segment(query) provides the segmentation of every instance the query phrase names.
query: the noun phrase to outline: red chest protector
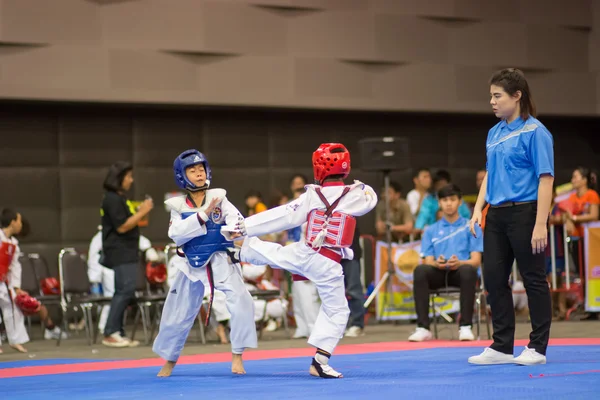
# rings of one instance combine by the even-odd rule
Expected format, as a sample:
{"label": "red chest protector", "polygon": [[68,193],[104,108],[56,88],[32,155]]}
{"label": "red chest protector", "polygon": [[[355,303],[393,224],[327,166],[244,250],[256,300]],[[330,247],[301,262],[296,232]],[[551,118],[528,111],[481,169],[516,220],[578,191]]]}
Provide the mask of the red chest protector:
{"label": "red chest protector", "polygon": [[353,216],[340,212],[334,211],[342,198],[350,191],[350,187],[345,187],[340,197],[330,204],[320,190],[320,188],[316,188],[315,191],[326,207],[326,211],[314,209],[308,214],[307,221],[307,226],[305,238],[306,243],[314,249],[323,247],[332,248],[347,248],[351,246],[353,242],[356,221]]}
{"label": "red chest protector", "polygon": [[16,245],[10,242],[6,241],[2,241],[0,244],[0,282],[6,282],[8,278],[8,274],[14,255],[15,255]]}

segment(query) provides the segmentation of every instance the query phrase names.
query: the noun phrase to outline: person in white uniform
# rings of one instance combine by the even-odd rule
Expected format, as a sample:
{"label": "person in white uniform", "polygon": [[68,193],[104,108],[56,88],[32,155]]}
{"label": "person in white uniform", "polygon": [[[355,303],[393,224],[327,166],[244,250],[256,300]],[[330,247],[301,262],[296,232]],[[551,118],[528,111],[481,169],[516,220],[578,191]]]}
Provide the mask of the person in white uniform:
{"label": "person in white uniform", "polygon": [[[215,330],[221,344],[225,344],[229,343],[226,330],[227,324],[231,317],[231,316],[227,308],[227,299],[225,293],[215,288],[213,296],[212,313],[216,322],[211,318],[208,325]],[[178,274],[181,268],[186,269],[186,258],[175,255],[168,260],[167,266],[168,276],[167,284],[169,288],[173,285]],[[210,293],[205,293],[204,300],[210,300]]]}
{"label": "person in white uniform", "polygon": [[[22,268],[19,258],[21,254],[18,239],[14,236],[20,234],[23,226],[21,214],[6,208],[0,212],[0,308],[2,312],[3,319],[9,344],[13,349],[26,354],[28,350],[22,345],[30,341],[25,324],[25,315],[19,307],[19,297],[25,298],[27,302],[33,302],[38,304],[37,310],[31,310],[29,315],[37,314],[45,327],[44,334],[44,339],[58,339],[60,334],[63,339],[67,339],[67,334],[59,329],[50,318],[47,308],[36,300],[27,292],[21,289],[22,273]],[[0,338],[0,346],[2,345]]]}
{"label": "person in white uniform", "polygon": [[[268,322],[264,330],[273,331],[277,329],[277,321],[280,321],[287,316],[285,315],[288,305],[287,300],[278,298],[269,300],[259,299],[254,300],[255,306],[255,322]],[[257,291],[276,290],[281,290],[277,286],[264,277],[267,273],[268,265],[257,265],[246,263],[242,263],[242,272],[246,286],[250,293]]]}
{"label": "person in white uniform", "polygon": [[14,236],[20,233],[22,226],[21,215],[10,210],[6,209],[2,211],[2,217],[0,233],[0,305],[9,345],[13,348],[21,352],[26,352],[25,347],[21,346],[29,341],[29,337],[24,322],[24,316],[21,310],[14,304],[14,300],[21,285],[21,265],[19,261],[20,250],[18,241]]}
{"label": "person in white uniform", "polygon": [[[99,225],[97,234],[91,240],[88,252],[88,276],[91,283],[98,283],[102,285],[102,294],[106,297],[113,297],[115,290],[115,279],[113,270],[102,265],[100,262],[102,247],[102,227]],[[140,251],[146,254],[146,261],[154,261],[158,260],[158,256],[155,250],[151,247],[152,245],[149,239],[140,234],[139,245]],[[99,332],[104,332],[105,325],[110,311],[110,305],[103,307],[98,323]]]}
{"label": "person in white uniform", "polygon": [[[342,374],[329,366],[329,358],[343,335],[348,321],[349,310],[345,292],[343,271],[340,262],[342,258],[353,259],[351,248],[356,222],[354,217],[366,214],[377,205],[377,197],[372,188],[358,181],[348,187],[343,181],[350,173],[350,155],[346,147],[338,143],[322,144],[312,155],[313,169],[316,185],[307,185],[307,191],[297,199],[288,204],[254,215],[233,225],[229,224],[221,229],[227,237],[234,238],[238,235],[246,236],[242,248],[230,248],[232,259],[255,264],[267,264],[274,268],[280,268],[301,276],[315,283],[322,303],[315,326],[307,342],[318,349],[308,371],[311,375],[326,378],[342,378]],[[308,221],[305,240],[285,246],[262,241],[256,237],[272,232],[277,232],[301,225]]]}
{"label": "person in white uniform", "polygon": [[186,257],[186,263],[178,264],[180,269],[170,289],[164,306],[158,335],[153,346],[153,351],[167,361],[157,376],[163,377],[170,376],[200,309],[206,288],[211,294],[206,320],[210,319],[213,292],[215,288],[225,293],[228,311],[231,315],[230,325],[231,329],[230,338],[232,349],[232,373],[237,374],[245,374],[242,358],[244,348],[257,348],[257,336],[254,318],[254,302],[244,284],[240,265],[231,263],[226,249],[233,244],[221,234],[221,227],[226,224],[233,224],[243,218],[235,206],[229,202],[224,189],[209,189],[211,177],[211,169],[204,155],[197,150],[192,149],[183,152],[174,161],[175,180],[178,186],[189,193],[185,196],[171,198],[165,202],[171,213],[168,236],[179,248],[178,252]]}

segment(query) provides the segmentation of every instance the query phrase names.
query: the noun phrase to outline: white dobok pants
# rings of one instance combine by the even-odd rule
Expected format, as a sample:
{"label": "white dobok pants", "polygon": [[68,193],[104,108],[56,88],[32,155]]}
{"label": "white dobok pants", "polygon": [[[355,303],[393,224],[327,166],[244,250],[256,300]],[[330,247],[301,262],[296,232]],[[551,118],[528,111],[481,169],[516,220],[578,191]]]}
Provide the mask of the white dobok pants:
{"label": "white dobok pants", "polygon": [[[2,282],[0,282],[0,308],[2,312],[3,319],[9,344],[13,345],[29,343],[29,338],[25,324],[25,317],[21,310],[17,306],[16,304],[12,304],[9,295],[6,285]],[[13,302],[17,295],[11,287]],[[0,338],[0,345],[2,344]]]}
{"label": "white dobok pants", "polygon": [[[191,281],[182,271],[178,272],[168,294],[162,313],[159,331],[153,345],[153,351],[167,361],[177,361],[200,310],[205,292],[210,290],[206,267],[202,267],[203,278],[196,282]],[[214,279],[214,287],[225,293],[227,310],[231,314],[230,323],[230,338],[233,354],[241,354],[245,348],[257,348],[256,326],[254,320],[254,302],[243,282],[240,266],[236,264],[230,264],[226,262],[211,262]]]}
{"label": "white dobok pants", "polygon": [[321,305],[317,319],[309,338],[308,343],[332,354],[343,335],[349,318],[349,309],[345,293],[343,270],[340,264],[316,252],[301,241],[283,247],[277,243],[265,242],[255,237],[248,237],[244,241],[240,255],[241,261],[259,265],[267,264],[274,268],[284,269],[292,273],[301,275],[308,279],[315,284],[321,301]]}

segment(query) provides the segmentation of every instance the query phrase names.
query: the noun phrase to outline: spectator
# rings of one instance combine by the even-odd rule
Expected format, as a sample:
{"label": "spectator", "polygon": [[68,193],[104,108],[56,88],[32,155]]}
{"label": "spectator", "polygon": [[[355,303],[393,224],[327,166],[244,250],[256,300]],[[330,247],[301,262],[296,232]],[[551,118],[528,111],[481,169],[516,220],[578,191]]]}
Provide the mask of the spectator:
{"label": "spectator", "polygon": [[[598,220],[600,199],[598,194],[595,189],[597,181],[596,175],[587,168],[583,167],[579,167],[573,171],[571,183],[575,192],[571,194],[567,201],[566,220],[566,227],[570,235],[580,238],[584,236],[584,228],[581,224]],[[590,312],[582,320],[589,321],[593,321],[598,320],[600,313]],[[578,259],[578,252],[575,250],[574,254],[577,266],[583,260]]]}
{"label": "spectator", "polygon": [[[29,341],[24,315],[20,308],[16,305],[18,296],[31,296],[27,292],[21,289],[22,268],[19,260],[20,252],[19,243],[15,236],[22,232],[22,215],[10,209],[3,209],[0,214],[0,307],[10,347],[22,353],[28,353],[22,345]],[[46,328],[44,334],[45,339],[57,339],[61,332],[49,317],[47,308],[42,304],[35,313],[39,315]],[[66,338],[66,333],[62,332],[62,338]]]}
{"label": "spectator", "polygon": [[[100,259],[102,251],[102,227],[98,226],[99,230],[92,239],[89,246],[87,263],[88,265],[88,275],[89,279],[92,284],[102,284],[102,295],[106,297],[113,297],[115,290],[115,276],[113,270],[100,264]],[[148,261],[154,261],[158,259],[156,251],[151,247],[152,245],[149,239],[140,234],[139,245],[139,250],[143,253],[149,252],[146,255]],[[103,332],[107,321],[110,310],[110,306],[105,306],[102,310],[101,314],[98,320],[98,328],[99,332]]]}
{"label": "spectator", "polygon": [[245,198],[245,202],[247,209],[247,216],[250,216],[259,213],[268,209],[264,203],[260,192],[254,190],[250,190],[247,194]]}
{"label": "spectator", "polygon": [[[388,192],[381,196],[379,203],[376,208],[376,228],[377,234],[380,238],[384,238],[386,233],[386,224],[390,225],[392,236],[392,240],[396,242],[400,242],[412,232],[413,226],[413,218],[408,203],[400,197],[402,189],[398,183],[394,182],[390,182]],[[389,198],[389,204],[390,220],[387,222],[385,198]]]}
{"label": "spectator", "polygon": [[476,239],[469,231],[469,220],[459,215],[458,209],[461,202],[461,192],[457,186],[451,184],[439,189],[439,201],[443,214],[443,218],[425,230],[422,240],[422,255],[425,259],[424,264],[417,267],[414,272],[413,285],[415,306],[417,315],[417,330],[409,337],[409,341],[418,342],[431,339],[429,312],[429,290],[452,286],[460,288],[460,303],[459,340],[464,341],[474,340],[474,336],[471,328],[473,315],[477,280],[478,276],[477,271],[481,264],[483,248],[483,241],[482,234],[478,234]]}
{"label": "spectator", "polygon": [[356,337],[364,335],[364,322],[365,310],[363,305],[364,301],[364,293],[361,280],[361,269],[360,260],[362,257],[362,250],[360,246],[360,231],[357,225],[354,233],[354,237],[351,249],[354,254],[353,260],[343,259],[341,263],[343,269],[346,295],[350,311],[348,327],[345,333],[345,337]]}
{"label": "spectator", "polygon": [[111,302],[111,306],[104,333],[103,345],[110,347],[130,347],[140,344],[136,341],[130,341],[125,335],[123,323],[125,310],[134,298],[139,265],[139,231],[138,224],[153,209],[153,203],[151,199],[146,199],[140,206],[137,212],[128,204],[125,194],[131,187],[133,183],[133,166],[126,162],[117,162],[110,167],[104,182],[105,193],[102,203],[101,215],[102,227],[102,255],[99,263],[114,271],[115,279],[115,292]]}
{"label": "spectator", "polygon": [[[422,230],[427,226],[434,224],[436,221],[436,214],[439,209],[439,204],[437,196],[437,191],[441,188],[451,184],[451,177],[448,171],[440,170],[434,175],[433,184],[434,193],[429,195],[423,200],[420,211],[415,223],[415,228],[418,230]],[[458,211],[461,216],[465,218],[470,218],[471,212],[468,206],[461,199]]]}
{"label": "spectator", "polygon": [[429,169],[423,168],[419,168],[413,178],[414,189],[411,190],[407,195],[406,199],[411,211],[412,215],[416,218],[419,213],[422,202],[427,195],[429,190],[431,189],[432,182],[432,178]]}
{"label": "spectator", "polygon": [[299,197],[303,193],[305,192],[305,187],[308,182],[307,178],[301,174],[294,174],[290,180],[291,199],[295,199]]}

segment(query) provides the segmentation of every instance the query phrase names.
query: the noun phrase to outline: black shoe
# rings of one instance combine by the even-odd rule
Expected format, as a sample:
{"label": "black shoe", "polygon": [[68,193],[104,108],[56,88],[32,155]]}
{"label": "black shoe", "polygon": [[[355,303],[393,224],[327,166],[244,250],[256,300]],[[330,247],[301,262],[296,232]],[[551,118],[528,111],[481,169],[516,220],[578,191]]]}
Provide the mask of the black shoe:
{"label": "black shoe", "polygon": [[600,313],[590,312],[587,316],[581,319],[581,321],[598,321]]}

